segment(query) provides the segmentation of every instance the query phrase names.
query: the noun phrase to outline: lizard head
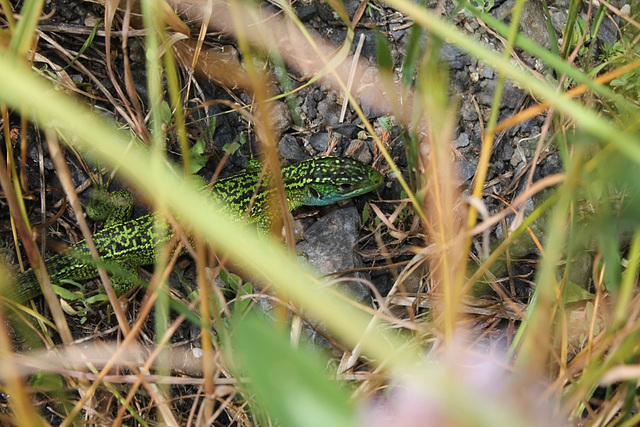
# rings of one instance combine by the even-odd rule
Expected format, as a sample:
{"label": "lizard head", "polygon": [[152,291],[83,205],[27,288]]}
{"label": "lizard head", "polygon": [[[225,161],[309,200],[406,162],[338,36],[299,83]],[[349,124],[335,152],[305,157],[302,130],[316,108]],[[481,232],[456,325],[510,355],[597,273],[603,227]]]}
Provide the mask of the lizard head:
{"label": "lizard head", "polygon": [[348,157],[339,157],[327,156],[306,160],[283,169],[283,179],[292,209],[301,205],[318,206],[327,205],[372,191],[383,183],[383,177],[378,171],[359,161]]}

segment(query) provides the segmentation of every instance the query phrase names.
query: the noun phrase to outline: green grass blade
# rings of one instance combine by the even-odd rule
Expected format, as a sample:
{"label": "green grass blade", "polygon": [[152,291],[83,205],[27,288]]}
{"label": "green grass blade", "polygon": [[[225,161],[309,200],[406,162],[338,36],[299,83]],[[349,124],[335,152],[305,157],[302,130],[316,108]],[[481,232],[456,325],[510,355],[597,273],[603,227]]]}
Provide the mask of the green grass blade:
{"label": "green grass blade", "polygon": [[27,0],[24,4],[20,12],[21,17],[17,23],[15,32],[12,36],[9,47],[9,51],[16,57],[22,57],[31,47],[33,38],[35,33],[35,29],[41,14],[44,3],[44,0]]}
{"label": "green grass blade", "polygon": [[236,324],[232,335],[233,349],[229,349],[229,357],[237,362],[237,378],[248,377],[249,381],[245,387],[253,392],[260,403],[274,419],[278,425],[295,427],[356,426],[356,409],[345,389],[338,382],[328,379],[325,372],[328,361],[319,356],[318,349],[312,350],[303,345],[295,350],[290,347],[290,341],[273,322],[255,315],[250,315]]}

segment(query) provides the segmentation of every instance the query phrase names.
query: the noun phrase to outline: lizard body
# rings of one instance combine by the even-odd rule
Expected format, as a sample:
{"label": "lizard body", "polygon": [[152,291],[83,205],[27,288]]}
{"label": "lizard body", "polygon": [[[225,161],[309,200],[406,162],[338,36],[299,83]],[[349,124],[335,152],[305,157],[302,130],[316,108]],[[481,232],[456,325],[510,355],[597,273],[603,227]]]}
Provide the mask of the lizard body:
{"label": "lizard body", "polygon": [[[354,159],[326,156],[303,161],[282,169],[282,177],[289,211],[302,206],[318,206],[330,204],[371,191],[382,183],[383,177],[378,171]],[[172,237],[174,231],[163,222],[157,221],[153,213],[132,220],[116,222],[108,220],[105,228],[91,236],[105,265],[115,264],[134,273],[138,266],[153,264],[156,260],[158,248]],[[210,195],[222,208],[222,213],[231,219],[256,224],[259,233],[267,233],[277,215],[268,207],[275,196],[271,178],[267,173],[261,181],[259,172],[246,172],[216,181],[209,189]],[[85,240],[72,245],[69,249],[46,260],[45,264],[52,283],[59,284],[62,279],[81,281],[97,277],[97,272]],[[30,269],[18,275],[13,297],[19,301],[24,301],[40,295],[41,291],[35,272]],[[130,282],[114,280],[113,284],[118,295],[126,292],[131,286]],[[160,234],[156,227],[160,225],[167,228]],[[164,235],[164,242],[158,237]]]}

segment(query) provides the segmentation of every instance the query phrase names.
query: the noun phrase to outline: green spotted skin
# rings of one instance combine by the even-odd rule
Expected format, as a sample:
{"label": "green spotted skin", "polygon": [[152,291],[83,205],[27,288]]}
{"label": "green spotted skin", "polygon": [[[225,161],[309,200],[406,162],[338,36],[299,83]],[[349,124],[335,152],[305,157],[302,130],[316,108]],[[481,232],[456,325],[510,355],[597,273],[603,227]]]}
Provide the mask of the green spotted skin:
{"label": "green spotted skin", "polygon": [[[301,206],[318,206],[327,205],[372,191],[384,181],[382,175],[371,167],[354,159],[327,156],[307,160],[282,169],[282,177],[289,210],[293,210]],[[155,220],[155,215],[149,214],[132,220],[124,221],[123,215],[130,215],[130,198],[121,193],[116,196],[117,201],[124,200],[115,213],[95,213],[99,219],[107,221],[104,229],[91,236],[105,266],[114,265],[134,274],[138,266],[152,264],[156,261],[158,248],[172,237],[173,231],[167,225]],[[267,234],[278,214],[268,208],[275,195],[270,176],[266,174],[260,182],[260,172],[251,171],[216,181],[210,189],[210,196],[222,206],[223,213],[231,219],[255,224],[260,234]],[[82,240],[63,253],[50,257],[45,263],[52,283],[59,284],[62,279],[81,281],[97,277],[97,271],[91,258],[87,243]],[[40,295],[41,291],[34,271],[30,269],[17,276],[14,300],[25,301]],[[112,282],[117,293],[122,294],[132,286],[130,282],[113,277]],[[159,224],[166,229],[157,230]],[[164,242],[159,239],[160,235],[164,236]]]}

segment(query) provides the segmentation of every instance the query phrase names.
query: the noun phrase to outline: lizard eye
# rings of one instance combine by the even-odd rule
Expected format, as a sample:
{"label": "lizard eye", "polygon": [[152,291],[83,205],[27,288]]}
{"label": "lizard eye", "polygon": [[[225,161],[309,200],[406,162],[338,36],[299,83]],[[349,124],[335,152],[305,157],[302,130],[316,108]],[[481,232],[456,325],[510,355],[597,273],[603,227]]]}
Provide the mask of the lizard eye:
{"label": "lizard eye", "polygon": [[340,184],[339,187],[341,191],[346,192],[350,190],[351,190],[352,187],[351,184],[345,183],[344,184]]}

